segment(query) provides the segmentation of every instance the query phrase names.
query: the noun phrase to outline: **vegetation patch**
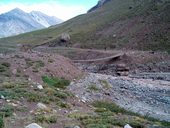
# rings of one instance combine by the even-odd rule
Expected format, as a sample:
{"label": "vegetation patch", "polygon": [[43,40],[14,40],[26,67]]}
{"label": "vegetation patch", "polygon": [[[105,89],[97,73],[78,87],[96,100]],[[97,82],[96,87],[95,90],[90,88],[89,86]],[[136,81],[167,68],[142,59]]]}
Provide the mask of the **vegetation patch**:
{"label": "vegetation patch", "polygon": [[21,96],[22,97],[26,98],[28,102],[40,102],[48,104],[49,104],[51,100],[52,101],[56,100],[52,97],[48,97],[38,92],[34,92],[33,90],[28,91],[27,89],[18,88],[15,88],[11,89],[4,89],[0,90],[0,95],[3,95],[6,99],[10,99],[11,101],[11,99],[20,100]]}
{"label": "vegetation patch", "polygon": [[121,113],[131,115],[136,115],[138,114],[125,110],[125,109],[120,107],[114,103],[105,102],[101,101],[97,101],[92,104],[92,105],[97,108],[104,108],[109,111],[116,113]]}
{"label": "vegetation patch", "polygon": [[92,91],[95,91],[96,92],[101,90],[94,84],[90,84],[92,85],[89,85],[88,89]]}
{"label": "vegetation patch", "polygon": [[2,84],[2,88],[4,88],[8,89],[16,87],[14,86],[16,85],[9,82],[5,82],[3,83]]}
{"label": "vegetation patch", "polygon": [[0,128],[4,128],[4,122],[3,117],[0,116]]}
{"label": "vegetation patch", "polygon": [[103,86],[103,88],[107,89],[111,88],[111,85],[105,80],[99,80],[100,82]]}
{"label": "vegetation patch", "polygon": [[129,124],[134,128],[144,128],[150,126],[157,125],[158,127],[162,127],[167,126],[169,125],[164,123],[166,122],[161,122],[157,120],[149,120],[144,118],[144,117],[132,112],[126,110],[116,105],[116,104],[104,101],[95,101],[95,102],[91,104],[95,107],[95,110],[96,114],[86,114],[74,113],[68,116],[71,118],[74,118],[80,120],[81,123],[84,127],[89,128],[111,128],[119,126],[117,127],[122,127],[127,124]]}
{"label": "vegetation patch", "polygon": [[57,103],[58,106],[62,108],[68,108],[69,110],[70,106],[68,103],[64,102],[61,102],[61,101]]}
{"label": "vegetation patch", "polygon": [[2,106],[0,109],[0,117],[8,117],[13,115],[14,109],[13,107],[9,105],[4,105],[6,106]]}
{"label": "vegetation patch", "polygon": [[42,76],[42,78],[43,82],[52,87],[65,89],[68,85],[69,87],[70,81],[68,80],[66,80],[62,78],[57,78],[45,76]]}
{"label": "vegetation patch", "polygon": [[38,68],[46,66],[45,65],[43,61],[39,60],[37,61],[36,62],[36,66],[34,67]]}
{"label": "vegetation patch", "polygon": [[0,64],[0,72],[5,72],[7,69],[4,65]]}
{"label": "vegetation patch", "polygon": [[53,63],[55,61],[52,59],[48,59],[49,64],[50,63]]}
{"label": "vegetation patch", "polygon": [[37,73],[39,72],[37,67],[33,67],[32,70],[32,72]]}
{"label": "vegetation patch", "polygon": [[7,62],[4,62],[0,65],[2,65],[9,68],[11,65],[11,64]]}
{"label": "vegetation patch", "polygon": [[66,99],[67,97],[67,93],[59,91],[57,91],[54,93],[54,97],[55,96],[61,99]]}
{"label": "vegetation patch", "polygon": [[39,122],[42,123],[48,123],[49,124],[58,122],[57,121],[57,117],[54,115],[47,115],[49,116],[45,115],[38,115],[35,117],[35,121],[39,123]]}
{"label": "vegetation patch", "polygon": [[11,76],[10,67],[11,66],[10,63],[6,62],[2,62],[4,63],[0,63],[0,75],[7,77],[10,77]]}
{"label": "vegetation patch", "polygon": [[71,113],[67,116],[70,118],[80,119],[86,117],[91,116],[89,114],[83,113],[79,111],[78,111]]}
{"label": "vegetation patch", "polygon": [[28,68],[32,66],[33,66],[34,62],[29,58],[25,58],[25,60],[27,67]]}
{"label": "vegetation patch", "polygon": [[59,90],[52,88],[48,87],[45,89],[45,93],[49,96],[52,97],[56,97],[60,99],[66,99],[68,96],[72,96],[70,95],[65,91],[63,90]]}

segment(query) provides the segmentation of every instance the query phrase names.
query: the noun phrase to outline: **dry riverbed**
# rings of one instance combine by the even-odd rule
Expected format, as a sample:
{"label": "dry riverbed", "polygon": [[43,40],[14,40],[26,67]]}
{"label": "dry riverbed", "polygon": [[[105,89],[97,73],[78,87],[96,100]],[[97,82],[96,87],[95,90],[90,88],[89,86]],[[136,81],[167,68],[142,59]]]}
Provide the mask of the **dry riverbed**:
{"label": "dry riverbed", "polygon": [[84,78],[77,82],[72,82],[70,86],[69,85],[69,90],[74,93],[77,97],[81,98],[83,102],[92,102],[98,100],[103,100],[112,101],[116,103],[122,107],[127,109],[141,114],[147,116],[153,117],[161,120],[170,121],[170,82],[168,81],[159,80],[145,79],[140,79],[125,77],[115,77],[107,75],[103,75],[99,74],[90,73]]}

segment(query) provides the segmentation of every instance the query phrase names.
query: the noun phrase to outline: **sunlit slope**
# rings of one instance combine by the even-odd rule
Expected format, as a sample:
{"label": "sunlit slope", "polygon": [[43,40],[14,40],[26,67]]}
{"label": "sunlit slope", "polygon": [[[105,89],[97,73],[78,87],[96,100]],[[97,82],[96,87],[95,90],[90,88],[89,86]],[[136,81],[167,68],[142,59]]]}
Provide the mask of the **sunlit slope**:
{"label": "sunlit slope", "polygon": [[14,37],[6,38],[0,40],[0,45],[10,45],[16,46],[16,44],[28,44],[37,45],[47,43],[51,41],[57,41],[61,33],[70,33],[72,45],[78,44],[84,48],[119,48],[117,49],[124,48],[132,49],[149,50],[170,50],[170,42],[169,40],[170,34],[169,30],[170,26],[169,22],[170,20],[170,4],[169,0],[112,0],[106,4],[102,7],[93,12],[78,16],[68,21],[57,26],[50,27],[50,28],[19,35]]}

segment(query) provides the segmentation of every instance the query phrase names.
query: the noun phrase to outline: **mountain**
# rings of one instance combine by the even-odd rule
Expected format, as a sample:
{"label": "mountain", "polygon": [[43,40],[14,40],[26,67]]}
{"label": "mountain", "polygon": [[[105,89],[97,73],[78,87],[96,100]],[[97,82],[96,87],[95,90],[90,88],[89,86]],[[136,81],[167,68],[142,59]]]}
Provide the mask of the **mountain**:
{"label": "mountain", "polygon": [[99,0],[99,1],[96,6],[92,7],[88,12],[88,13],[94,11],[99,8],[101,7],[108,2],[112,0]]}
{"label": "mountain", "polygon": [[62,20],[57,18],[53,16],[49,16],[45,14],[41,13],[43,12],[36,11],[32,11],[31,13],[30,11],[30,16],[36,21],[42,25],[46,27],[50,27],[49,26],[58,24],[64,22]]}
{"label": "mountain", "polygon": [[55,17],[48,16],[40,12],[32,11],[34,12],[28,13],[27,13],[21,10],[21,9],[16,8],[6,13],[0,15],[0,37],[4,37],[8,36],[15,35],[26,32],[30,32],[31,31],[48,27],[52,25],[58,24],[62,22],[63,21]]}
{"label": "mountain", "polygon": [[145,50],[159,50],[166,51],[170,52],[170,26],[169,22],[170,16],[170,0],[110,0],[100,7],[93,11],[76,17],[65,22],[59,25],[53,26],[46,29],[29,33],[24,34],[9,38],[5,38],[0,40],[0,45],[5,43],[11,45],[19,44],[23,43],[36,45],[52,43],[56,43],[60,37],[61,33],[68,33],[71,38],[71,42],[73,47],[78,46],[83,48],[116,49],[122,49]]}

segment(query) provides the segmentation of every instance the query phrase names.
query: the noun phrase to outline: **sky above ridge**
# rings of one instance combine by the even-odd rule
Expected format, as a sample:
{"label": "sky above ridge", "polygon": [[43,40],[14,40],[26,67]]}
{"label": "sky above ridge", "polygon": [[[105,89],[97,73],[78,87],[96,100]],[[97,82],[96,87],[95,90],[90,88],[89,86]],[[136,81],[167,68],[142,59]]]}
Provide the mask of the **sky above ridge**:
{"label": "sky above ridge", "polygon": [[63,20],[67,20],[71,18],[80,14],[86,13],[90,8],[97,4],[98,0],[0,0],[0,14],[7,12],[15,8],[19,8],[23,10],[24,11],[28,12],[35,11],[40,11],[46,14],[51,16],[55,16]]}

